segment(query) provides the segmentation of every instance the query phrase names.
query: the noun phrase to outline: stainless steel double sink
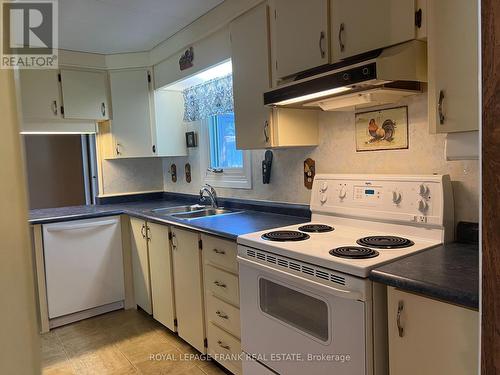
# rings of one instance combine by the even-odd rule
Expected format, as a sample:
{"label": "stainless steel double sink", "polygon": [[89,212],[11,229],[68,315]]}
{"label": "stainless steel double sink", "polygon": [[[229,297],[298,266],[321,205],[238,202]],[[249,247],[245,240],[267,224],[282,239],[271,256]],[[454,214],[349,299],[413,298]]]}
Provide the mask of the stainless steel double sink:
{"label": "stainless steel double sink", "polygon": [[179,219],[187,220],[191,220],[201,218],[224,215],[241,213],[242,211],[231,210],[224,208],[215,208],[208,206],[201,205],[195,204],[197,205],[188,205],[165,208],[159,208],[151,210],[153,212],[160,215],[164,216],[168,216]]}

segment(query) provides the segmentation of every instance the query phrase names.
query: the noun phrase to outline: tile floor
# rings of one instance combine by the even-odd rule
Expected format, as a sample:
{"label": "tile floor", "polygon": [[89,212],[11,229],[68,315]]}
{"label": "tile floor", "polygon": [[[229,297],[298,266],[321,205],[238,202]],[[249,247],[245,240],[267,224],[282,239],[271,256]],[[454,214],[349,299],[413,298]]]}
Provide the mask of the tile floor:
{"label": "tile floor", "polygon": [[[44,375],[67,374],[117,375],[140,374],[199,375],[221,375],[225,373],[222,369],[216,366],[214,362],[206,361],[197,358],[186,360],[189,355],[200,354],[186,343],[143,312],[135,310],[121,310],[57,328],[41,336],[42,346],[42,366]],[[149,359],[151,355],[156,355],[158,360]]]}

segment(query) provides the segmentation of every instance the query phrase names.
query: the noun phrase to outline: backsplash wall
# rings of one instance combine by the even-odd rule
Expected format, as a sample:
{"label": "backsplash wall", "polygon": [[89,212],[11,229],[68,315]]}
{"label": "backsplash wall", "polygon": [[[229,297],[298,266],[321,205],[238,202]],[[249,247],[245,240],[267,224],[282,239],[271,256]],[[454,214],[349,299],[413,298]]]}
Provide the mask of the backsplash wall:
{"label": "backsplash wall", "polygon": [[[261,163],[265,150],[252,151],[252,175],[253,185],[251,190],[239,189],[217,188],[218,194],[223,197],[229,197],[308,204],[311,192],[304,187],[302,168],[303,162],[308,156],[315,160],[317,173],[350,173],[421,174],[449,174],[453,182],[456,220],[479,221],[479,161],[445,161],[444,152],[446,135],[442,134],[435,135],[429,134],[427,118],[427,98],[425,94],[406,99],[402,104],[408,104],[409,130],[409,149],[403,150],[356,152],[355,139],[354,112],[324,112],[320,114],[320,124],[319,128],[320,144],[314,148],[287,149],[273,150],[274,156],[271,179],[271,184],[262,185]],[[189,150],[188,157],[167,158],[163,159],[164,183],[165,191],[197,194],[202,183],[199,167],[200,147]],[[185,183],[184,166],[187,161],[192,165],[192,183]],[[177,183],[172,183],[169,172],[171,163],[176,163],[178,174]],[[191,123],[188,129],[199,132],[200,123]]]}

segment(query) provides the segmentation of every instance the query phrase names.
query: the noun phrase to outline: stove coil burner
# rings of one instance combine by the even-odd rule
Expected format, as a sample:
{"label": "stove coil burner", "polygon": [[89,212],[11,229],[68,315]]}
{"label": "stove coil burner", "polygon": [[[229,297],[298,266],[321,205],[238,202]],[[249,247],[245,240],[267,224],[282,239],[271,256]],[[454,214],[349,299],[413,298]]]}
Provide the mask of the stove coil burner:
{"label": "stove coil burner", "polygon": [[296,231],[290,231],[280,230],[278,231],[274,231],[263,234],[262,237],[263,239],[273,241],[279,241],[283,242],[288,241],[300,241],[309,239],[310,237],[308,234]]}
{"label": "stove coil burner", "polygon": [[341,247],[330,250],[330,254],[337,257],[351,259],[363,259],[372,258],[378,256],[379,252],[375,250],[365,247],[348,246],[344,247]]}
{"label": "stove coil burner", "polygon": [[331,226],[323,224],[307,224],[298,228],[299,231],[307,232],[312,233],[321,233],[330,232],[334,230],[335,229]]}
{"label": "stove coil burner", "polygon": [[408,239],[400,237],[394,236],[369,236],[357,240],[357,244],[364,246],[373,247],[381,249],[391,249],[404,248],[409,247],[414,245],[414,242]]}

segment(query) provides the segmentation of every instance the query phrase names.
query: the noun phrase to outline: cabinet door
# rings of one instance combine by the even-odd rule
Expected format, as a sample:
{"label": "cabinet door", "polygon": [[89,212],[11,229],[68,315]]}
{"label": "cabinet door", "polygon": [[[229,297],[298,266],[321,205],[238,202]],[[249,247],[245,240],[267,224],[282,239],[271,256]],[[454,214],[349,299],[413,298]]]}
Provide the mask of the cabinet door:
{"label": "cabinet door", "polygon": [[269,121],[270,109],[263,105],[263,93],[271,87],[270,72],[269,40],[268,25],[268,8],[266,4],[261,4],[233,21],[230,25],[231,47],[233,71],[233,93],[237,149],[261,149],[271,146],[271,132],[269,128]]}
{"label": "cabinet door", "polygon": [[329,63],[328,18],[328,0],[273,0],[272,27],[273,63],[277,79]]}
{"label": "cabinet door", "polygon": [[[390,375],[440,375],[444,374],[463,375],[476,374],[478,369],[479,321],[479,313],[475,311],[405,292],[392,288],[388,288],[388,313],[389,357]],[[398,311],[400,311],[399,325],[403,330],[400,335],[398,328]]]}
{"label": "cabinet door", "polygon": [[22,115],[24,119],[58,119],[62,118],[60,111],[61,103],[60,88],[58,80],[58,71],[53,69],[49,70],[25,69],[19,72],[20,76],[20,91]]}
{"label": "cabinet door", "polygon": [[165,157],[168,156],[186,156],[187,154],[185,135],[186,131],[186,126],[183,120],[184,116],[184,101],[182,92],[163,90],[156,90],[154,95],[155,117],[154,121],[156,152],[157,156]]}
{"label": "cabinet door", "polygon": [[136,304],[148,313],[152,315],[152,306],[151,295],[149,259],[148,248],[148,244],[145,236],[146,232],[146,223],[142,220],[134,218],[130,218],[131,228],[131,237],[132,260],[133,276],[134,292]]}
{"label": "cabinet door", "polygon": [[175,331],[174,321],[175,317],[172,276],[172,262],[170,245],[168,235],[170,229],[166,226],[153,223],[147,223],[147,235],[149,243],[149,254],[151,281],[151,285],[153,312],[153,317],[172,331]]}
{"label": "cabinet door", "polygon": [[87,119],[99,121],[109,119],[106,90],[107,81],[105,72],[97,71],[82,71],[61,69],[61,80],[64,109],[64,118],[71,119]]}
{"label": "cabinet door", "polygon": [[416,38],[415,15],[415,0],[332,0],[331,7],[331,38],[332,60],[335,61],[377,49],[393,45]]}
{"label": "cabinet door", "polygon": [[479,57],[478,34],[479,30],[478,19],[478,0],[439,0],[441,1],[428,1],[428,100],[430,131],[439,133],[478,130],[480,121],[479,106],[479,84],[478,65]]}
{"label": "cabinet door", "polygon": [[154,156],[151,126],[150,85],[147,69],[115,71],[110,72],[110,81],[113,113],[112,128],[112,132],[115,140],[118,157],[143,157]]}
{"label": "cabinet door", "polygon": [[176,228],[172,228],[172,244],[174,283],[176,310],[178,325],[178,335],[201,352],[205,352],[204,341],[205,338],[203,308],[201,259],[199,245],[199,235],[196,233]]}

